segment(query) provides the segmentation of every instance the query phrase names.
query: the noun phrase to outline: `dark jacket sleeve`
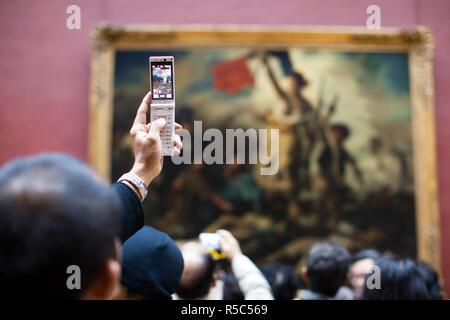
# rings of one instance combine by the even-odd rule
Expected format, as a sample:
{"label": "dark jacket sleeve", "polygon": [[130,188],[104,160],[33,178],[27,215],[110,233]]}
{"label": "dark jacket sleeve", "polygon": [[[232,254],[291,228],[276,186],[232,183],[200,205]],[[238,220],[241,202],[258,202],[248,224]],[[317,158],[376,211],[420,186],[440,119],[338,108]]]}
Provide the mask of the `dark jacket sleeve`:
{"label": "dark jacket sleeve", "polygon": [[132,190],[126,185],[122,183],[114,183],[111,187],[118,195],[121,204],[120,219],[120,227],[119,232],[120,238],[122,243],[143,227],[144,223],[144,215],[140,200],[136,193]]}

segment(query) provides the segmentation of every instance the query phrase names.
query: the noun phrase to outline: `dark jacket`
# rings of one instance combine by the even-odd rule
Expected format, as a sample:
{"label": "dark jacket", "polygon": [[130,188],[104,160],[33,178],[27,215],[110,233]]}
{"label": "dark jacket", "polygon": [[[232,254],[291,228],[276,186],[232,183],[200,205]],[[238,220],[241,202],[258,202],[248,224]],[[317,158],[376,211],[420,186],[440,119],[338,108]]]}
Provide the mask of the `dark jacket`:
{"label": "dark jacket", "polygon": [[120,238],[122,242],[122,283],[140,295],[145,299],[152,299],[156,300],[171,299],[171,296],[179,286],[184,265],[182,255],[180,250],[173,240],[166,234],[148,226],[144,226],[144,215],[140,200],[136,193],[123,183],[115,183],[110,187],[118,194],[122,208],[120,214]]}
{"label": "dark jacket", "polygon": [[122,183],[115,183],[110,187],[118,194],[120,201],[121,205],[120,218],[120,228],[119,235],[122,243],[123,243],[140,229],[144,226],[144,215],[140,200],[136,193],[132,190],[126,185]]}

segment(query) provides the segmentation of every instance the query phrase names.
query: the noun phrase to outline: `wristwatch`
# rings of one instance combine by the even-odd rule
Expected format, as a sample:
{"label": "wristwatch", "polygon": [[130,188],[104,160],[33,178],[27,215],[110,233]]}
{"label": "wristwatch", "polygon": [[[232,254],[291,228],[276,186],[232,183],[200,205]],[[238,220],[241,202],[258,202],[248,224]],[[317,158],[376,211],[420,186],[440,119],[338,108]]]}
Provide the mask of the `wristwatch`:
{"label": "wristwatch", "polygon": [[118,179],[118,182],[124,181],[124,180],[130,183],[136,187],[141,195],[141,203],[145,199],[148,193],[148,191],[147,187],[142,179],[137,175],[133,173],[129,172],[124,174]]}

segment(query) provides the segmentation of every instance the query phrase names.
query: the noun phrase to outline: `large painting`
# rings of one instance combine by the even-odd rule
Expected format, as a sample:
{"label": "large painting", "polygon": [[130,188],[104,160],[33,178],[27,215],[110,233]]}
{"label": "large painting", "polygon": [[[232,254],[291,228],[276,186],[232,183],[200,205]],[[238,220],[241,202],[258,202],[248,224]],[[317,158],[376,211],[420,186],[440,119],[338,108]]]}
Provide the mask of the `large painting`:
{"label": "large painting", "polygon": [[[113,181],[130,168],[133,159],[129,131],[139,101],[149,89],[148,56],[171,55],[175,56],[176,101],[176,120],[189,132],[192,139],[185,138],[184,163],[165,157],[163,174],[150,186],[149,197],[143,204],[146,213],[145,222],[180,240],[195,238],[201,232],[227,228],[239,239],[245,252],[259,263],[278,261],[300,265],[309,247],[320,239],[334,239],[352,250],[371,248],[404,256],[419,256],[439,268],[439,261],[433,115],[429,32],[420,29],[379,33],[362,32],[330,33],[323,31],[264,30],[240,31],[222,29],[213,31],[177,29],[100,27],[95,31],[92,93],[91,162],[104,177]],[[194,140],[209,128],[219,129],[226,136],[225,129],[276,129],[278,134],[276,171],[262,176],[260,163],[206,163],[191,156]],[[210,143],[200,139],[202,151]]]}

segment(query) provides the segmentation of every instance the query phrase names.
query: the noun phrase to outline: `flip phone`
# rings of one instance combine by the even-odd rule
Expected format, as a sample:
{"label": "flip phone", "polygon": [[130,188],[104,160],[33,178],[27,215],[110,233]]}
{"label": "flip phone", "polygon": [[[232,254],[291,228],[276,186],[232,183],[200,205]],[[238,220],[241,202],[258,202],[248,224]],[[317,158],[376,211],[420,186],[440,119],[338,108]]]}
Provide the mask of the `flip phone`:
{"label": "flip phone", "polygon": [[160,135],[162,143],[162,156],[169,156],[173,155],[174,139],[175,106],[175,89],[174,56],[153,56],[149,58],[150,80],[150,88],[152,95],[152,101],[150,107],[150,118],[152,123],[159,118],[164,118],[166,121],[166,127],[161,131]]}

